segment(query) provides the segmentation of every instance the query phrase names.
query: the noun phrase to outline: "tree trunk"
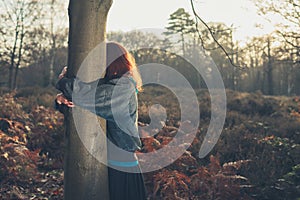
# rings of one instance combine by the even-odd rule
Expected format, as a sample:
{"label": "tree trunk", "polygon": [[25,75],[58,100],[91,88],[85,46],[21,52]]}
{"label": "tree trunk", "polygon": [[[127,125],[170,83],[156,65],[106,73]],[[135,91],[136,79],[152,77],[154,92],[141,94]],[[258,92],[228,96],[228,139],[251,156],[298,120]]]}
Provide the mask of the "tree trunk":
{"label": "tree trunk", "polygon": [[268,52],[267,56],[268,56],[267,73],[268,90],[268,94],[271,95],[275,94],[274,93],[273,86],[273,67],[271,52],[270,39],[268,39],[268,47],[267,45],[268,50],[267,50]]}
{"label": "tree trunk", "polygon": [[[232,90],[236,90],[236,67],[232,65],[230,65],[232,70],[231,71],[231,81],[230,79]],[[234,62],[234,48],[233,37],[232,28],[228,29],[230,30],[230,41],[231,57],[231,61]]]}
{"label": "tree trunk", "polygon": [[16,89],[17,87],[17,79],[20,65],[22,57],[22,53],[24,38],[25,35],[24,30],[24,17],[22,13],[21,20],[21,24],[22,22],[21,29],[21,33],[19,43],[18,57],[18,61],[15,67],[15,71],[12,87],[12,89]]}
{"label": "tree trunk", "polygon": [[22,28],[22,32],[20,40],[18,55],[18,61],[15,67],[15,72],[13,81],[12,88],[15,89],[17,88],[17,81],[19,69],[22,57],[22,53],[23,45],[24,35],[23,30]]}
{"label": "tree trunk", "polygon": [[181,32],[181,35],[182,47],[183,56],[184,58],[186,53],[185,52],[185,45],[184,34],[185,33]]}
{"label": "tree trunk", "polygon": [[54,73],[54,65],[56,53],[56,38],[54,32],[54,13],[55,11],[53,6],[55,2],[56,1],[52,0],[51,3],[51,16],[50,21],[51,39],[51,51],[50,58],[49,75],[49,81],[48,85],[49,87],[53,85]]}
{"label": "tree trunk", "polygon": [[15,30],[15,36],[13,48],[11,52],[10,59],[9,75],[8,80],[8,88],[11,89],[13,88],[13,78],[14,66],[16,51],[18,39],[19,32],[18,28],[19,30],[19,24],[17,23]]}
{"label": "tree trunk", "polygon": [[[87,149],[99,152],[102,156],[106,158],[106,137],[102,134],[100,147],[94,144],[99,144],[100,141],[96,141],[98,134],[95,128],[94,120],[95,116],[88,111],[75,107],[71,113],[71,109],[66,115],[66,141],[64,174],[64,200],[105,200],[109,199],[108,186],[107,167],[90,154]],[[76,75],[77,71],[81,70],[80,66],[91,50],[105,39],[106,23],[107,15],[113,0],[70,0],[69,5],[69,17],[70,23],[69,36],[68,69],[67,76],[70,77]],[[100,66],[105,66],[105,53],[98,56],[103,63],[95,63],[87,67],[80,78],[84,81],[90,81],[96,78],[94,75],[101,72]],[[80,128],[75,126],[74,118],[74,109],[80,110]],[[85,146],[88,142],[91,146]],[[105,124],[102,119],[102,125]]]}

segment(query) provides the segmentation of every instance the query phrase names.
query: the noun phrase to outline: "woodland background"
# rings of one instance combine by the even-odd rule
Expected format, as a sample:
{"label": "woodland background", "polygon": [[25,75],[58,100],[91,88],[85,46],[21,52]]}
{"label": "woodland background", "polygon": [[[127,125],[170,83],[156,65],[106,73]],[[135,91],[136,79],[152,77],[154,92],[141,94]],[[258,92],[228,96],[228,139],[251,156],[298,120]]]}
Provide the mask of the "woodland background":
{"label": "woodland background", "polygon": [[[260,37],[249,38],[247,44],[240,44],[233,39],[233,28],[218,22],[200,23],[194,19],[193,15],[180,8],[172,13],[162,38],[153,33],[136,31],[124,32],[107,32],[107,39],[119,42],[132,51],[137,64],[156,62],[161,62],[178,70],[189,80],[198,96],[201,115],[199,131],[193,143],[184,154],[174,163],[161,170],[145,174],[149,199],[300,199],[300,145],[299,141],[300,123],[300,41],[299,1],[274,1],[270,3],[262,0],[256,1],[258,10],[262,15],[279,14],[284,18],[286,23],[278,24],[277,30]],[[0,169],[1,199],[62,199],[63,191],[63,156],[64,136],[63,115],[53,109],[53,101],[57,92],[54,87],[58,75],[67,61],[67,15],[62,1],[49,0],[41,2],[30,0],[1,1],[0,76],[1,95],[0,99]],[[200,45],[213,59],[221,74],[226,88],[227,98],[227,117],[221,137],[212,152],[205,159],[198,159],[197,154],[210,120],[210,98],[204,82],[195,75],[195,69],[177,56],[167,53],[172,51],[189,58],[204,53],[197,50]],[[170,141],[176,132],[179,120],[178,103],[173,95],[166,88],[150,85],[145,87],[145,91],[139,94],[139,124],[149,123],[147,106],[158,103],[164,105],[170,112],[166,126],[156,135],[143,140],[144,144],[143,152],[148,152],[162,147]],[[150,49],[136,49],[140,46],[146,46]],[[181,36],[174,39],[176,34]]]}

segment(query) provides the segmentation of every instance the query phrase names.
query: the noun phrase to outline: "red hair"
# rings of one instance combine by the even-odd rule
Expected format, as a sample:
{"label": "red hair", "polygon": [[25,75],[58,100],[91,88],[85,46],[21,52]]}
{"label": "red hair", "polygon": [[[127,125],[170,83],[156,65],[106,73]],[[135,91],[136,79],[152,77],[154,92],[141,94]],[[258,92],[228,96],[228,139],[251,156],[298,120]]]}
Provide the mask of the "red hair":
{"label": "red hair", "polygon": [[141,90],[142,82],[140,74],[138,71],[135,61],[134,57],[121,45],[115,42],[108,42],[106,46],[106,64],[107,68],[106,69],[105,78],[109,80],[116,78],[120,78],[125,74],[127,73],[132,76],[136,83],[137,90]]}

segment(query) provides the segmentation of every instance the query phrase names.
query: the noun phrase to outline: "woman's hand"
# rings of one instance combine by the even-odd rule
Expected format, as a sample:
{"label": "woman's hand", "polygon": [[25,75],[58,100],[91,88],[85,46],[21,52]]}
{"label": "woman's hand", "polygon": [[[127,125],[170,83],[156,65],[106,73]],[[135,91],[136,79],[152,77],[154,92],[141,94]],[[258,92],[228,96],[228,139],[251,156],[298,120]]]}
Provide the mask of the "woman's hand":
{"label": "woman's hand", "polygon": [[61,105],[62,104],[63,104],[69,107],[73,107],[75,106],[73,102],[68,100],[69,99],[65,99],[67,98],[61,93],[59,94],[57,94],[56,98],[56,102]]}
{"label": "woman's hand", "polygon": [[59,77],[57,78],[62,79],[64,77],[67,71],[67,66],[65,66],[59,75]]}

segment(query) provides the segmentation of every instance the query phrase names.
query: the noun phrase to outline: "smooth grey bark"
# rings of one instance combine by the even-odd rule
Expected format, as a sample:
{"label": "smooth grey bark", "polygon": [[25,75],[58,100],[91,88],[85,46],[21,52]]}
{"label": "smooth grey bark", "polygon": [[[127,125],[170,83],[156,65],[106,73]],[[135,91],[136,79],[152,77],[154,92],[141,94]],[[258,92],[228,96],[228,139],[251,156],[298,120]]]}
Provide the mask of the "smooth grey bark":
{"label": "smooth grey bark", "polygon": [[[95,157],[88,152],[82,141],[88,142],[91,146],[87,148],[100,152],[101,156],[106,157],[106,145],[105,134],[101,139],[100,147],[94,144],[99,144],[96,140],[97,131],[94,127],[93,120],[96,116],[87,111],[75,107],[80,114],[80,128],[76,127],[74,122],[74,118],[70,109],[65,115],[66,129],[66,138],[64,176],[64,200],[105,200],[109,199],[108,186],[107,167],[96,159]],[[106,24],[108,12],[113,0],[70,0],[69,5],[69,19],[70,25],[69,33],[68,66],[67,77],[75,76],[80,66],[91,50],[105,39]],[[101,62],[90,66],[86,69],[80,78],[84,81],[91,81],[95,79],[95,71],[100,72],[99,66],[104,66],[105,62],[105,53],[98,57]],[[102,118],[101,123],[104,129],[105,122]]]}

